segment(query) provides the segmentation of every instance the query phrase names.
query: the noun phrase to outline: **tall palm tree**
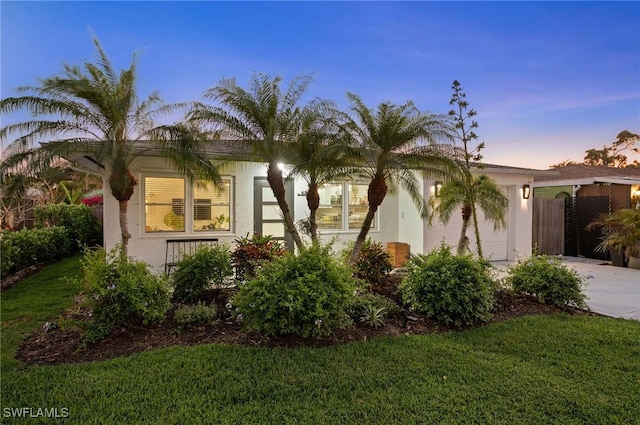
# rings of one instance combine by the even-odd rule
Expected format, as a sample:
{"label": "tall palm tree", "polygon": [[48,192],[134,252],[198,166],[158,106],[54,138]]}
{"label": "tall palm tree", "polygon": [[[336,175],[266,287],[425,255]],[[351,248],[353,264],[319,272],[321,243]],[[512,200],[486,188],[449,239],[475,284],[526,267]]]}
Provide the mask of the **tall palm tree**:
{"label": "tall palm tree", "polygon": [[457,247],[457,255],[464,255],[468,250],[468,240],[466,233],[470,220],[473,220],[474,231],[478,255],[483,258],[482,246],[480,236],[477,210],[478,206],[485,214],[485,219],[494,224],[494,231],[505,227],[504,215],[509,201],[491,178],[483,174],[477,176],[472,172],[472,167],[482,168],[482,164],[476,165],[482,158],[480,151],[486,146],[482,142],[472,149],[468,144],[478,138],[474,130],[478,127],[478,123],[472,119],[476,114],[475,109],[466,110],[469,104],[459,82],[455,79],[452,85],[453,93],[449,103],[456,108],[449,111],[449,115],[453,120],[454,127],[456,131],[454,138],[461,141],[462,146],[457,146],[454,151],[457,159],[457,169],[448,175],[437,198],[430,198],[431,214],[429,219],[430,223],[438,215],[443,223],[449,223],[452,212],[460,206],[462,214],[462,227]]}
{"label": "tall palm tree", "polygon": [[[13,155],[3,162],[3,171],[15,170],[16,164],[43,165],[47,161],[28,161],[33,156],[44,158],[79,150],[91,152],[106,169],[110,191],[118,202],[123,256],[127,256],[127,246],[130,236],[127,219],[128,202],[132,196],[137,182],[130,170],[131,162],[142,153],[137,142],[145,141],[155,147],[188,179],[205,178],[220,184],[220,176],[216,167],[204,157],[204,144],[193,129],[180,125],[154,126],[155,117],[175,111],[184,106],[179,104],[163,105],[157,92],[152,93],[141,102],[138,97],[136,89],[137,71],[135,54],[130,67],[117,73],[98,40],[93,39],[99,60],[95,63],[85,62],[82,67],[64,63],[61,75],[40,80],[37,86],[18,87],[17,92],[24,96],[0,99],[0,113],[9,113],[19,110],[27,110],[35,117],[43,118],[8,125],[0,130],[0,141],[17,132],[23,134],[9,146]],[[37,142],[47,141],[56,137],[55,143],[47,143],[38,148],[31,147]]]}
{"label": "tall palm tree", "polygon": [[451,130],[445,118],[438,115],[421,113],[410,100],[401,106],[386,102],[380,103],[375,111],[368,108],[357,94],[346,93],[351,103],[349,110],[351,114],[343,114],[341,128],[347,142],[349,155],[357,166],[354,170],[359,176],[369,180],[368,193],[368,210],[348,262],[352,265],[358,257],[373,222],[374,216],[389,190],[395,190],[398,185],[402,186],[409,194],[423,218],[427,216],[427,207],[420,191],[418,181],[413,171],[419,170],[425,175],[439,175],[454,166],[452,161],[435,142],[440,138],[450,140]]}
{"label": "tall palm tree", "polygon": [[207,90],[204,95],[205,99],[219,102],[220,106],[207,105],[200,103],[195,105],[188,115],[189,121],[204,126],[209,125],[216,129],[219,136],[252,144],[253,156],[255,160],[267,162],[267,180],[273,192],[283,216],[286,229],[291,235],[296,246],[300,249],[303,245],[285,197],[285,189],[282,171],[278,164],[285,161],[289,145],[298,135],[303,108],[300,104],[301,98],[311,82],[311,76],[299,76],[293,79],[284,93],[280,88],[281,78],[277,76],[273,78],[258,72],[252,78],[247,89],[237,86],[235,79],[224,79],[216,86]]}
{"label": "tall palm tree", "polygon": [[300,176],[306,181],[308,186],[306,195],[307,205],[309,209],[309,231],[313,244],[318,242],[317,222],[316,217],[320,202],[319,188],[324,184],[335,181],[348,175],[347,167],[348,162],[344,151],[336,139],[337,135],[334,120],[327,113],[326,108],[329,104],[324,101],[319,104],[315,103],[306,108],[302,115],[300,122],[300,130],[298,134],[293,140],[287,152],[287,162],[291,168],[290,176]]}

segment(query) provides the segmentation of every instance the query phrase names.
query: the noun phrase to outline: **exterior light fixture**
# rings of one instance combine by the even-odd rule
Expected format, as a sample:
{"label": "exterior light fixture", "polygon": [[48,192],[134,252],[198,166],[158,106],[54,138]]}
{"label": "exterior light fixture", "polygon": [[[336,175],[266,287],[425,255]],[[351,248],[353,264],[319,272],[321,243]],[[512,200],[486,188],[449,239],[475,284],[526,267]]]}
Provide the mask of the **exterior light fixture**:
{"label": "exterior light fixture", "polygon": [[435,197],[439,197],[440,196],[440,192],[442,188],[443,183],[441,182],[443,181],[436,181],[435,184]]}
{"label": "exterior light fixture", "polygon": [[525,200],[530,198],[530,196],[531,188],[529,184],[525,184],[522,188],[522,196]]}

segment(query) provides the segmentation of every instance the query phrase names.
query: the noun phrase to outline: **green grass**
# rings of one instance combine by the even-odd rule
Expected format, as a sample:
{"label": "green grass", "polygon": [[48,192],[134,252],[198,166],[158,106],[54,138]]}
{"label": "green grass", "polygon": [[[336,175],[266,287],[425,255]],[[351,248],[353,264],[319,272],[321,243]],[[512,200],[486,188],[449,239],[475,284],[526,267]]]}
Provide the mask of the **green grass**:
{"label": "green grass", "polygon": [[[468,331],[436,335],[394,337],[325,348],[294,349],[212,345],[170,348],[92,364],[49,366],[27,366],[12,359],[22,335],[68,308],[76,288],[56,278],[61,275],[78,273],[77,258],[55,265],[2,294],[2,409],[20,407],[68,409],[69,417],[60,422],[84,424],[124,423],[175,424],[267,424],[274,423],[343,424],[446,423],[486,424],[640,424],[640,322],[594,317],[549,316],[523,318]],[[51,423],[51,420],[0,418],[1,423]]]}

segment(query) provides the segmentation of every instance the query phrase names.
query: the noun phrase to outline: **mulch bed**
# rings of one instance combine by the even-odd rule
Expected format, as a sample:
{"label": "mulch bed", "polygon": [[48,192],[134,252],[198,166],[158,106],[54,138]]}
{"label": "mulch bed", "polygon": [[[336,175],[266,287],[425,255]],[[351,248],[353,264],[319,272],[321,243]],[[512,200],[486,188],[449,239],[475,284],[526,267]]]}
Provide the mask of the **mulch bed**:
{"label": "mulch bed", "polygon": [[[77,326],[61,326],[48,332],[41,329],[29,335],[23,340],[15,358],[30,364],[65,364],[90,362],[126,356],[170,346],[190,346],[211,343],[294,348],[303,346],[316,347],[362,341],[381,336],[413,335],[448,332],[453,329],[440,326],[431,320],[419,314],[411,313],[418,320],[405,323],[404,317],[389,318],[383,326],[376,329],[359,324],[349,329],[342,330],[329,337],[318,339],[305,339],[294,336],[285,336],[268,338],[254,332],[246,332],[234,321],[220,320],[207,328],[194,329],[176,333],[170,313],[163,323],[154,327],[139,327],[122,329],[113,333],[105,339],[93,344],[83,344],[83,331]],[[528,315],[547,315],[565,312],[572,314],[593,314],[580,310],[559,308],[551,305],[541,304],[535,300],[525,297],[514,297],[503,293],[498,300],[498,308],[489,323],[494,323]],[[397,291],[398,277],[391,275],[382,285],[372,287],[372,291],[390,297],[401,304],[401,299]],[[228,290],[211,290],[208,295],[208,301],[215,301],[221,311],[232,293]],[[74,312],[67,311],[61,318],[61,322],[71,322],[67,319],[86,320],[86,314],[78,310]]]}

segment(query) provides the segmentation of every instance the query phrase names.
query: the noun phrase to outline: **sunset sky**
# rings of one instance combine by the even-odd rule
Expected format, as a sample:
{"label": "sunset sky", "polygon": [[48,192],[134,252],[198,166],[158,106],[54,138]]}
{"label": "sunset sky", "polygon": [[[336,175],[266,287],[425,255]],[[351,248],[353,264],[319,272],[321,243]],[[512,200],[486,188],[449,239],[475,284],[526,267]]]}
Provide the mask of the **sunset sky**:
{"label": "sunset sky", "polygon": [[[346,107],[345,92],[353,91],[372,107],[387,99],[400,104],[411,98],[421,110],[444,114],[448,111],[452,80],[459,79],[479,122],[478,135],[486,143],[485,162],[541,169],[566,159],[581,161],[585,150],[611,143],[620,130],[640,131],[640,2],[180,2],[0,2],[0,6],[1,40],[1,97],[14,96],[16,87],[35,84],[37,79],[59,73],[61,61],[76,64],[96,59],[91,38],[96,35],[118,69],[129,66],[133,52],[139,52],[139,89],[142,96],[157,89],[166,102],[200,100],[203,92],[224,78],[235,77],[244,87],[254,71],[282,76],[286,82],[300,73],[315,75],[308,96],[326,98]],[[19,114],[2,117],[2,126],[27,117]]]}

